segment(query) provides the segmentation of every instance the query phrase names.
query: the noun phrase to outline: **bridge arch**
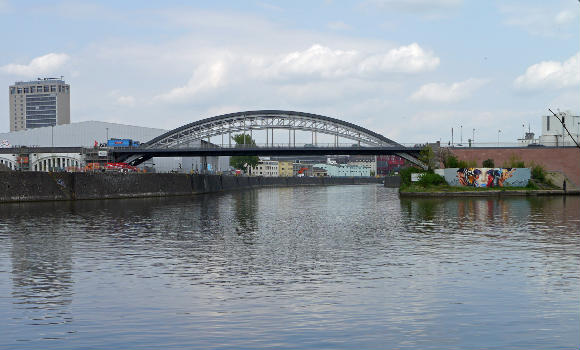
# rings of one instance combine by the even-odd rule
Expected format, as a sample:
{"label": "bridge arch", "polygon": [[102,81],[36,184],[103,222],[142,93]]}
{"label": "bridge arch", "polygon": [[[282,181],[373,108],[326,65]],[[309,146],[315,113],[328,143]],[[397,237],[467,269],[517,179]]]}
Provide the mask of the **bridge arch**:
{"label": "bridge arch", "polygon": [[335,136],[335,143],[338,144],[339,138],[355,141],[360,145],[373,146],[402,146],[394,141],[372,131],[354,124],[330,117],[309,113],[279,110],[260,110],[258,111],[248,111],[225,114],[200,120],[177,128],[155,138],[142,145],[147,148],[174,148],[185,147],[192,142],[201,141],[209,141],[212,137],[228,135],[227,143],[231,145],[231,135],[235,133],[250,133],[255,130],[264,130],[285,129],[289,131],[288,144],[295,144],[295,130],[311,132],[315,135],[319,133]]}

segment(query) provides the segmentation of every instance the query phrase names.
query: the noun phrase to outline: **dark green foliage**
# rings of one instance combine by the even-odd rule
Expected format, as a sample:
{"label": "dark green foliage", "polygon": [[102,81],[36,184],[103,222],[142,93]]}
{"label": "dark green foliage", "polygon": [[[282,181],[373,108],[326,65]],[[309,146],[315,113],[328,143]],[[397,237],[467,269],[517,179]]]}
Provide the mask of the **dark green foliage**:
{"label": "dark green foliage", "polygon": [[473,168],[477,167],[477,162],[474,160],[464,161],[466,160],[461,160],[460,159],[458,168]]}
{"label": "dark green foliage", "polygon": [[531,178],[540,182],[546,182],[546,171],[543,166],[542,166],[538,164],[532,164],[531,171]]}
{"label": "dark green foliage", "polygon": [[235,147],[243,147],[243,145],[255,145],[255,142],[249,134],[237,134],[233,136],[232,135],[232,140],[235,141],[235,142],[237,146]]}
{"label": "dark green foliage", "polygon": [[[241,169],[246,173],[249,167],[255,167],[258,163],[260,159],[256,156],[232,156],[230,159],[230,166],[231,166],[237,169]],[[242,147],[246,146],[255,145],[255,141],[247,134],[239,134],[232,136],[232,140],[236,142],[236,147]]]}
{"label": "dark green foliage", "polygon": [[477,164],[475,160],[466,161],[464,160],[458,160],[458,158],[454,155],[448,155],[444,160],[444,164],[446,168],[473,168],[477,166],[476,164]]}
{"label": "dark green foliage", "polygon": [[546,169],[541,165],[533,162],[530,166],[531,174],[531,178],[530,182],[534,181],[532,182],[537,186],[535,187],[540,187],[544,188],[546,187],[550,188],[551,187],[555,187],[551,180],[546,176],[548,175]]}
{"label": "dark green foliage", "polygon": [[416,168],[410,167],[406,168],[401,169],[399,173],[401,177],[401,184],[404,185],[410,185],[411,183],[411,174],[414,173],[419,173],[424,172],[421,170]]}
{"label": "dark green foliage", "polygon": [[487,159],[482,162],[482,167],[485,168],[493,168],[495,167],[493,159]]}
{"label": "dark green foliage", "polygon": [[446,158],[445,158],[443,162],[446,168],[460,168],[458,158],[454,155],[449,154]]}
{"label": "dark green foliage", "polygon": [[527,189],[531,189],[535,190],[539,189],[539,188],[535,182],[534,180],[530,179],[528,182],[528,184],[526,186]]}
{"label": "dark green foliage", "polygon": [[420,180],[416,183],[422,186],[440,185],[447,184],[444,177],[434,173],[426,173],[419,179]]}

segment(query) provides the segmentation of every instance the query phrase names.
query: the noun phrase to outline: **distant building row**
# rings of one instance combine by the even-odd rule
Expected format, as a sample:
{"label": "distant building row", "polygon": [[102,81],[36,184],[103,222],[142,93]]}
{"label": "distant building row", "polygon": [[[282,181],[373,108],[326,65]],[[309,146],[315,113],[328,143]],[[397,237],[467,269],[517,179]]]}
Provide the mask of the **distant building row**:
{"label": "distant building row", "polygon": [[383,176],[393,171],[398,171],[405,164],[405,160],[397,156],[354,156],[339,160],[346,163],[338,163],[336,159],[328,158],[326,162],[306,161],[273,160],[267,159],[261,159],[256,167],[251,167],[248,171],[248,175],[270,177],[315,176],[344,177],[366,177],[378,175]]}

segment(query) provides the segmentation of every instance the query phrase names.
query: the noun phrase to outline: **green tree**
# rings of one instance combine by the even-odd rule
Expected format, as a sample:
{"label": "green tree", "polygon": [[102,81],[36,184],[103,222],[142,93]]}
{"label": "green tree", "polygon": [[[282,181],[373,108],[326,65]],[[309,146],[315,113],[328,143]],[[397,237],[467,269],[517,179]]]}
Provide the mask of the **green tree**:
{"label": "green tree", "polygon": [[458,159],[455,155],[449,154],[444,160],[444,166],[447,168],[459,168],[459,163]]}
{"label": "green tree", "polygon": [[487,159],[482,162],[482,167],[485,168],[494,168],[494,160],[492,159]]}
{"label": "green tree", "polygon": [[[232,156],[230,159],[230,166],[235,167],[233,168],[244,170],[242,171],[247,172],[249,167],[254,167],[258,164],[259,160],[258,156]],[[242,147],[251,145],[255,146],[256,144],[250,135],[246,134],[237,134],[232,136],[232,140],[236,143],[236,147]]]}
{"label": "green tree", "polygon": [[420,154],[418,159],[426,165],[427,165],[428,169],[429,170],[433,170],[435,167],[435,155],[432,148],[429,146],[425,146],[420,152]]}

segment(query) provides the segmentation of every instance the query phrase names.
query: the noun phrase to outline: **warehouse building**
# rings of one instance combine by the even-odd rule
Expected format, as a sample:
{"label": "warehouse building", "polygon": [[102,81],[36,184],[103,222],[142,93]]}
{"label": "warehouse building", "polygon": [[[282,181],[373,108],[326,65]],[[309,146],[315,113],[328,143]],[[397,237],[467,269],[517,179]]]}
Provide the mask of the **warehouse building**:
{"label": "warehouse building", "polygon": [[[166,132],[168,130],[96,121],[86,121],[75,123],[23,130],[6,133],[0,133],[0,147],[6,148],[13,147],[85,147],[90,150],[96,145],[105,144],[108,139],[130,139],[144,143]],[[86,166],[87,154],[31,154],[26,156],[26,167],[22,167],[23,159],[21,154],[0,154],[0,164],[4,164],[11,169],[29,170],[33,171],[62,170],[70,166]],[[183,173],[208,171],[214,173],[229,171],[229,157],[207,157],[207,170],[203,169],[201,159],[197,157],[172,157],[168,158],[154,158],[142,165],[157,172],[183,172]],[[190,143],[189,147],[196,147]]]}

